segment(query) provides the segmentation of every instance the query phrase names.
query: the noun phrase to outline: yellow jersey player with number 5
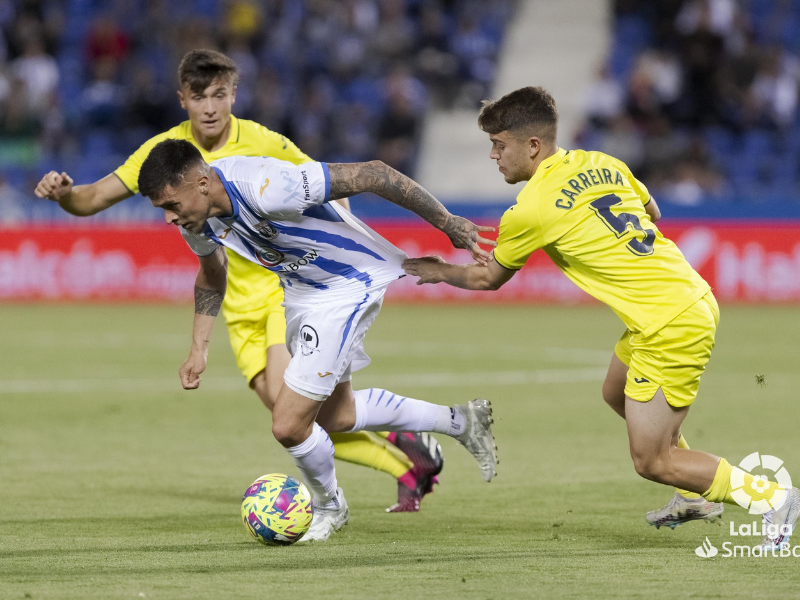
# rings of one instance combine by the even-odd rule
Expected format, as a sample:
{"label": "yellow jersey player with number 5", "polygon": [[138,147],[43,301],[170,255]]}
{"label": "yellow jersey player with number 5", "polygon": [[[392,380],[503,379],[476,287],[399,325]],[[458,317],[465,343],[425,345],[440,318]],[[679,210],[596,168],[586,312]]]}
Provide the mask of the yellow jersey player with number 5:
{"label": "yellow jersey player with number 5", "polygon": [[774,481],[760,491],[751,485],[753,477],[719,457],[690,449],[681,435],[681,425],[697,395],[700,380],[714,346],[720,311],[709,286],[685,259],[676,245],[661,234],[654,222],[661,216],[655,201],[623,162],[600,152],[560,149],[556,142],[558,113],[554,99],[543,88],[521,88],[494,102],[485,103],[478,121],[492,143],[491,155],[508,183],[527,181],[514,206],[503,215],[493,261],[488,264],[451,265],[434,256],[404,262],[405,272],[420,277],[419,283],[445,283],[469,290],[495,290],[512,278],[535,250],[543,249],[568,278],[586,292],[611,307],[627,327],[615,350],[602,391],[605,401],[626,420],[631,454],[637,473],[650,480],[679,488],[664,509],[647,514],[650,524],[674,527],[690,520],[719,518],[724,503],[734,504],[742,491],[771,510],[764,514],[765,521],[782,527],[780,535],[762,540],[765,549],[785,547],[800,512],[800,493],[796,488],[783,489]]}
{"label": "yellow jersey player with number 5", "polygon": [[[38,197],[57,201],[64,210],[79,217],[93,215],[137,193],[139,172],[143,163],[155,145],[166,139],[182,139],[193,143],[207,162],[234,156],[265,156],[300,164],[312,161],[287,138],[252,121],[237,118],[230,113],[235,102],[238,71],[232,60],[218,51],[194,50],[186,54],[179,67],[180,89],[177,94],[190,119],[148,140],[113,173],[92,184],[74,186],[71,178],[65,173],[50,172],[42,178],[34,191]],[[290,359],[285,343],[286,323],[282,304],[284,297],[277,276],[232,252],[228,252],[227,293],[223,304],[231,345],[241,372],[267,408],[272,410]],[[421,499],[433,486],[442,467],[441,449],[435,439],[426,433],[379,434],[359,433],[331,435],[336,458],[382,470],[398,480],[398,502],[388,510],[395,512],[413,512],[419,509]]]}

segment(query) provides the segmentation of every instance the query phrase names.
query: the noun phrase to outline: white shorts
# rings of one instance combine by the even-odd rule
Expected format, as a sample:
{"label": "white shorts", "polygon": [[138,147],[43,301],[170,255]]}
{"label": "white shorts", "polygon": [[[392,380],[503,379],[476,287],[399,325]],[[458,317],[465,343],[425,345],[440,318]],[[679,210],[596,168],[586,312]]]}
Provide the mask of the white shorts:
{"label": "white shorts", "polygon": [[337,384],[350,380],[351,373],[366,367],[371,361],[362,348],[366,333],[380,311],[386,285],[366,291],[360,299],[335,300],[318,304],[304,304],[286,303],[285,310],[287,326],[286,335],[287,347],[293,357],[284,375],[284,381],[294,391],[311,399],[323,401],[331,394]]}

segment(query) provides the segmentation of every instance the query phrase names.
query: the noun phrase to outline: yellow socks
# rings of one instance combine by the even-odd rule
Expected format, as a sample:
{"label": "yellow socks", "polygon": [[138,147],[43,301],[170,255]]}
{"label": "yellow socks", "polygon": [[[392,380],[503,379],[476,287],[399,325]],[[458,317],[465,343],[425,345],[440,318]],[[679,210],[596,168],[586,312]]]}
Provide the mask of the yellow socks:
{"label": "yellow socks", "polygon": [[[701,497],[701,495],[693,492],[676,488],[676,491],[680,494],[685,498],[690,499],[696,499]],[[690,449],[688,444],[685,439],[681,433],[678,444],[678,447],[684,449]]]}
{"label": "yellow socks", "polygon": [[708,500],[712,502],[724,502],[730,504],[740,504],[734,499],[735,495],[745,504],[761,501],[770,501],[775,493],[779,488],[778,484],[763,477],[754,476],[736,467],[732,467],[725,459],[721,457],[712,485],[703,495]]}
{"label": "yellow socks", "polygon": [[370,432],[363,431],[354,433],[341,433],[329,434],[334,446],[335,458],[356,464],[369,467],[390,474],[396,479],[400,479],[414,466],[412,461],[401,451],[384,439]]}

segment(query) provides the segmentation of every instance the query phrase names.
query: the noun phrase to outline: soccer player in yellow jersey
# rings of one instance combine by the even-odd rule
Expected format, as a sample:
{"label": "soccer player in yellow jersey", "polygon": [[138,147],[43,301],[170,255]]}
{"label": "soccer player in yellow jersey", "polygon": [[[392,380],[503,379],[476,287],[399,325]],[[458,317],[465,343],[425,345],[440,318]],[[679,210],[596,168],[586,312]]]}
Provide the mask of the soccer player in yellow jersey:
{"label": "soccer player in yellow jersey", "polygon": [[[140,167],[154,146],[162,140],[173,138],[188,140],[197,147],[207,162],[230,156],[268,156],[300,164],[312,160],[285,137],[251,121],[238,119],[231,114],[235,99],[238,74],[235,64],[225,55],[215,51],[195,50],[186,54],[179,67],[180,88],[178,95],[181,105],[188,113],[189,120],[148,140],[113,173],[92,184],[75,186],[67,173],[50,172],[42,178],[34,191],[38,197],[57,201],[64,210],[79,217],[93,215],[137,193]],[[231,344],[241,372],[267,408],[272,410],[283,382],[283,375],[291,357],[285,345],[286,325],[283,306],[283,293],[276,275],[229,251],[227,292],[223,306]],[[440,446],[430,434],[402,433],[376,434],[359,432],[346,434],[331,434],[336,458],[384,471],[398,480],[398,502],[388,510],[394,512],[413,512],[418,510],[423,496],[431,491],[443,464]]]}
{"label": "soccer player in yellow jersey", "polygon": [[663,236],[654,223],[660,215],[655,201],[623,162],[602,153],[560,149],[556,144],[557,110],[554,99],[542,88],[526,87],[484,105],[477,122],[492,142],[491,155],[508,183],[528,181],[514,205],[503,215],[493,261],[487,264],[452,265],[435,256],[408,260],[403,264],[407,273],[420,277],[418,284],[443,282],[470,290],[496,290],[512,278],[535,250],[543,249],[564,274],[583,290],[611,307],[627,327],[617,345],[603,387],[604,400],[626,421],[631,455],[637,473],[650,480],[680,488],[668,506],[647,516],[652,525],[672,525],[720,514],[718,503],[734,504],[742,491],[765,512],[763,516],[774,535],[763,540],[765,550],[785,547],[800,512],[800,492],[795,488],[781,489],[776,482],[753,482],[754,477],[716,456],[690,449],[681,436],[681,425],[696,397],[701,376],[710,357],[720,311],[708,284],[693,270],[674,243]]}

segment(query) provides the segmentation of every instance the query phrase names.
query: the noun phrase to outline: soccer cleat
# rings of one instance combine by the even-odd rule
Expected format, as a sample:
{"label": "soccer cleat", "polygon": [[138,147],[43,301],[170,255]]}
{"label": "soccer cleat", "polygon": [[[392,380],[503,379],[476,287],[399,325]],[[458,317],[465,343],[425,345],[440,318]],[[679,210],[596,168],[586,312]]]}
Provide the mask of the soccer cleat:
{"label": "soccer cleat", "polygon": [[[762,540],[762,549],[767,552],[775,550],[780,550],[789,546],[789,541],[800,514],[800,490],[793,487],[787,490],[787,497],[783,505],[776,510],[771,510],[763,514],[763,519],[764,529],[767,533]],[[769,532],[770,528],[776,533],[775,537],[770,537]]]}
{"label": "soccer cleat", "polygon": [[433,485],[439,482],[437,475],[442,471],[444,461],[441,448],[437,440],[428,433],[398,433],[390,439],[398,448],[405,453],[414,464],[411,473],[415,477],[416,485],[412,488],[402,481],[398,481],[398,502],[386,510],[390,512],[415,512],[419,510],[422,498],[433,491]]}
{"label": "soccer cleat", "polygon": [[331,534],[341,529],[349,520],[349,509],[345,498],[341,488],[337,488],[337,496],[339,503],[339,507],[329,509],[314,507],[314,513],[312,522],[310,528],[297,543],[321,541],[325,541],[329,538]]}
{"label": "soccer cleat", "polygon": [[460,435],[455,437],[474,457],[477,461],[484,480],[488,482],[496,475],[495,467],[498,461],[496,455],[497,448],[495,444],[491,429],[491,425],[493,421],[491,404],[488,400],[480,399],[475,399],[464,405],[455,405],[453,409],[463,414],[465,423],[465,431]]}
{"label": "soccer cleat", "polygon": [[398,502],[385,510],[389,513],[414,512],[418,512],[420,508],[420,503],[422,496],[419,492],[417,487],[413,488],[409,487],[402,482],[398,481]]}
{"label": "soccer cleat", "polygon": [[673,529],[685,523],[696,520],[703,520],[707,522],[714,522],[719,520],[724,510],[724,505],[720,503],[709,502],[704,498],[688,499],[676,492],[667,505],[661,509],[648,512],[645,517],[648,523],[658,529],[662,526],[667,526]]}

